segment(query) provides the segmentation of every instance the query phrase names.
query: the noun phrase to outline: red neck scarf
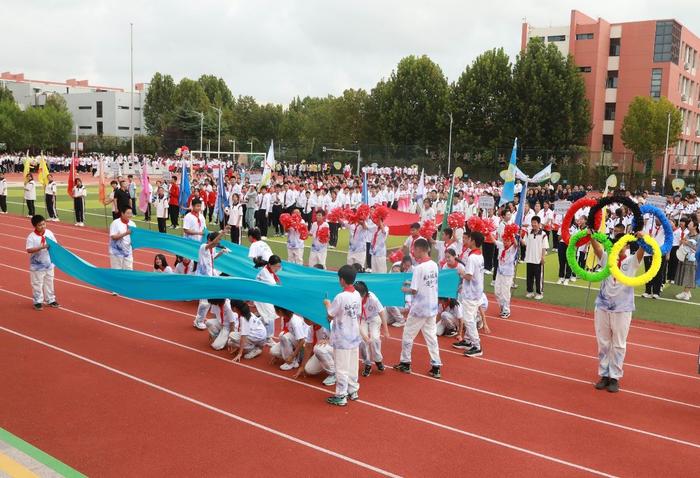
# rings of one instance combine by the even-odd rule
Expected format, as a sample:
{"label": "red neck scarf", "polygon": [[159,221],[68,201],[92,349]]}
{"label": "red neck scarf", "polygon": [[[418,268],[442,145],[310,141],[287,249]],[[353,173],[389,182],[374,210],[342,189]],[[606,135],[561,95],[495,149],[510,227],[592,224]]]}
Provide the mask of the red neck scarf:
{"label": "red neck scarf", "polygon": [[472,255],[482,255],[482,251],[479,249],[473,249],[475,250],[470,250],[468,256],[466,257],[468,257]]}
{"label": "red neck scarf", "polygon": [[505,260],[505,256],[507,251],[513,246],[513,243],[512,243],[506,247],[501,251],[500,258],[501,261]]}
{"label": "red neck scarf", "polygon": [[382,226],[381,228],[377,227],[377,229],[374,234],[373,237],[371,247],[373,248],[375,247],[379,232],[384,232]]}
{"label": "red neck scarf", "polygon": [[355,291],[355,289],[353,285],[350,285],[345,287],[344,288],[343,290],[346,292],[350,292],[351,293]]}
{"label": "red neck scarf", "polygon": [[36,235],[40,236],[41,240],[41,244],[42,246],[46,245],[46,241],[45,234],[46,230],[42,231],[44,232],[39,232],[35,227],[34,233],[35,232]]}
{"label": "red neck scarf", "polygon": [[267,270],[273,277],[275,281],[275,283],[279,284],[280,283],[280,279],[279,278],[276,274],[271,268],[270,265],[267,265],[265,266]]}
{"label": "red neck scarf", "polygon": [[199,216],[199,212],[195,212],[194,209],[191,213],[197,220],[199,226],[201,227],[201,220]]}
{"label": "red neck scarf", "polygon": [[366,310],[365,306],[367,302],[369,297],[369,293],[364,297],[362,298],[361,305],[361,320],[367,320],[368,316],[367,318]]}
{"label": "red neck scarf", "polygon": [[415,258],[414,251],[414,244],[416,240],[420,237],[419,235],[415,236],[412,235],[411,237],[412,239],[410,247],[410,256]]}
{"label": "red neck scarf", "polygon": [[122,217],[120,217],[121,222],[126,225],[130,224],[129,223],[129,220]]}
{"label": "red neck scarf", "polygon": [[189,264],[185,264],[183,261],[184,273],[184,275],[187,275],[189,271],[189,268],[191,264],[191,261]]}
{"label": "red neck scarf", "polygon": [[430,260],[430,257],[424,257],[420,259],[416,259],[417,263],[421,264],[426,262]]}

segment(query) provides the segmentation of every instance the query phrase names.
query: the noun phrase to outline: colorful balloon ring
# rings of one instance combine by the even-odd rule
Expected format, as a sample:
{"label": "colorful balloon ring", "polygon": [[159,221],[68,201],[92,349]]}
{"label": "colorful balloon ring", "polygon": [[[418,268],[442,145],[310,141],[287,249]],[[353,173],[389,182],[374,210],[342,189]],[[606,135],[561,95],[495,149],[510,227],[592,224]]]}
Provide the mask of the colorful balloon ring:
{"label": "colorful balloon ring", "polygon": [[[594,207],[598,201],[594,198],[589,198],[585,197],[579,199],[572,204],[562,220],[561,229],[561,240],[568,245],[570,241],[570,226],[576,212],[585,207]],[[580,247],[586,244],[590,241],[590,236],[587,235],[579,240],[576,246]],[[602,220],[602,213],[599,211],[596,217],[596,224],[593,230],[598,230],[599,227]]]}
{"label": "colorful balloon ring", "polygon": [[[659,219],[664,230],[664,242],[660,249],[663,256],[669,253],[673,244],[673,227],[663,211],[656,206],[644,204],[640,209],[642,215],[647,214],[652,214],[655,218]],[[639,245],[643,248],[646,253],[652,254],[652,248],[640,239],[638,241]],[[632,224],[635,228],[635,221],[633,218]]]}
{"label": "colorful balloon ring", "polygon": [[651,266],[645,273],[635,277],[630,277],[623,274],[618,265],[618,256],[627,243],[635,241],[636,237],[630,234],[626,234],[621,238],[612,246],[608,259],[608,263],[610,272],[616,280],[628,286],[633,287],[641,286],[652,280],[661,268],[662,258],[661,250],[656,240],[647,234],[643,235],[643,239],[653,250]]}
{"label": "colorful balloon ring", "polygon": [[[581,230],[573,235],[567,247],[566,254],[567,261],[572,271],[577,277],[590,282],[599,282],[610,276],[610,260],[599,270],[595,272],[587,271],[578,264],[576,253],[577,249],[576,245],[577,241],[588,234],[588,230]],[[609,238],[604,234],[599,232],[595,232],[592,237],[602,245],[607,253],[610,254],[612,244]]]}
{"label": "colorful balloon ring", "polygon": [[[593,222],[594,214],[596,214],[605,207],[611,204],[618,203],[627,207],[633,213],[633,230],[638,231],[642,229],[643,225],[643,217],[639,205],[630,198],[622,196],[610,196],[599,199],[596,204],[590,209],[587,221],[589,229],[593,227]],[[642,226],[637,226],[634,224],[642,224]]]}

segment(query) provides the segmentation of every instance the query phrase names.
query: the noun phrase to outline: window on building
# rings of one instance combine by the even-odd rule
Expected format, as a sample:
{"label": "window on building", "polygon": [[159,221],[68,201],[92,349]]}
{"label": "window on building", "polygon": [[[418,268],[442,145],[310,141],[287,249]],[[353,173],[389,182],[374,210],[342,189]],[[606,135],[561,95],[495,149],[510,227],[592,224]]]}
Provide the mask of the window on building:
{"label": "window on building", "polygon": [[135,127],[134,129],[135,131],[139,131],[142,129],[139,127]]}
{"label": "window on building", "polygon": [[102,101],[97,101],[96,104],[96,117],[98,118],[102,118],[103,116],[103,105]]}
{"label": "window on building", "polygon": [[620,44],[621,46],[620,38],[612,38],[611,40],[610,38],[609,56],[613,56],[613,57],[621,55],[620,54]]}
{"label": "window on building", "polygon": [[550,42],[562,42],[566,40],[566,36],[564,35],[551,35],[547,37],[547,41]]}
{"label": "window on building", "polygon": [[681,26],[674,21],[670,20],[664,21],[656,21],[656,27],[653,62],[662,62],[671,61],[676,64],[679,64],[680,48]]}
{"label": "window on building", "polygon": [[142,109],[139,107],[134,107],[135,112],[136,111],[140,111]]}
{"label": "window on building", "polygon": [[606,151],[612,151],[613,145],[613,135],[603,135],[602,146],[603,150]]}
{"label": "window on building", "polygon": [[121,130],[128,130],[131,129],[127,126],[119,126],[118,129]]}
{"label": "window on building", "polygon": [[127,110],[130,108],[127,106],[120,105],[119,107],[118,105],[118,108],[123,110]]}
{"label": "window on building", "polygon": [[92,129],[92,126],[79,126],[79,129],[84,130],[88,130]]}
{"label": "window on building", "polygon": [[653,68],[651,76],[651,83],[650,96],[657,99],[661,97],[662,73],[663,70],[659,68]]}
{"label": "window on building", "polygon": [[578,67],[578,71],[584,73],[590,73],[592,70],[593,69],[589,66],[585,66],[581,67]]}
{"label": "window on building", "polygon": [[97,133],[98,135],[102,135],[103,133],[103,123],[102,121],[98,121],[96,124],[97,128]]}
{"label": "window on building", "polygon": [[81,110],[91,110],[92,108],[92,106],[79,106],[78,109]]}
{"label": "window on building", "polygon": [[606,103],[605,106],[605,120],[615,120],[616,104],[614,103]]}
{"label": "window on building", "polygon": [[608,71],[607,73],[606,88],[617,88],[619,72],[617,71]]}
{"label": "window on building", "polygon": [[576,40],[591,40],[594,38],[594,34],[592,33],[583,33],[581,34],[576,34]]}

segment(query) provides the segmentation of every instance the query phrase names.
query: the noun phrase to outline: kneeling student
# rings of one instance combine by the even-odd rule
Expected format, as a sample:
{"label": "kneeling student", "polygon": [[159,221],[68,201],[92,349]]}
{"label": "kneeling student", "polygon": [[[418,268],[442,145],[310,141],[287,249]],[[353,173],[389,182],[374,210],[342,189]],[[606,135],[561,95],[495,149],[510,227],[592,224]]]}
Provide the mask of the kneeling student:
{"label": "kneeling student", "polygon": [[335,366],[333,358],[333,348],[330,343],[330,330],[315,324],[310,329],[309,336],[305,342],[305,350],[303,354],[303,359],[298,370],[294,375],[294,379],[306,375],[312,376],[325,372],[327,375],[322,383],[326,386],[332,386],[336,384],[335,371]]}
{"label": "kneeling student", "polygon": [[234,362],[240,362],[241,358],[252,359],[261,354],[267,337],[267,332],[264,324],[262,320],[251,312],[249,307],[245,302],[238,300],[231,301],[232,310],[238,315],[240,323],[240,331],[234,331],[229,334],[228,345],[230,353],[235,355],[233,359]]}
{"label": "kneeling student", "polygon": [[208,330],[210,338],[210,344],[213,349],[217,350],[221,350],[226,346],[230,332],[238,329],[238,316],[232,311],[230,299],[209,299],[206,301],[210,304],[211,310],[216,317],[206,320],[206,326]]}
{"label": "kneeling student", "polygon": [[364,365],[362,376],[369,376],[371,372],[372,362],[375,362],[378,371],[382,372],[385,368],[381,351],[381,334],[388,339],[390,336],[387,321],[387,314],[385,309],[374,293],[370,292],[365,282],[358,280],[355,284],[355,288],[362,298],[361,306],[360,327],[360,331],[362,338],[359,348]]}
{"label": "kneeling student", "polygon": [[443,297],[439,299],[439,311],[437,321],[436,332],[438,336],[454,337],[458,334],[459,324],[463,315],[461,305],[456,299]]}
{"label": "kneeling student", "polygon": [[307,338],[309,334],[310,325],[307,325],[302,317],[278,306],[279,315],[284,319],[286,331],[280,334],[279,341],[272,346],[270,350],[273,360],[281,359],[285,362],[280,366],[280,370],[290,370],[299,367]]}

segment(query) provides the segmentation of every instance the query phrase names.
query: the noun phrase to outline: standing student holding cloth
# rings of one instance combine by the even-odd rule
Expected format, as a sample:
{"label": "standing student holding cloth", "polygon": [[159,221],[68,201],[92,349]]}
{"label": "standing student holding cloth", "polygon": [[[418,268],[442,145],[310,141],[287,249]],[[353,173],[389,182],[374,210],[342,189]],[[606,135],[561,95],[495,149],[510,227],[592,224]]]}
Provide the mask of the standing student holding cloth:
{"label": "standing student holding cloth", "polygon": [[31,220],[34,229],[27,237],[25,249],[29,256],[30,281],[33,293],[33,306],[35,310],[42,310],[44,302],[55,308],[59,307],[54,292],[54,266],[48,251],[49,247],[46,238],[56,241],[55,237],[51,231],[46,229],[46,222],[43,216],[39,215],[34,215]]}
{"label": "standing student holding cloth", "polygon": [[196,242],[201,243],[203,238],[203,232],[206,226],[206,220],[202,211],[202,201],[198,198],[192,199],[192,210],[184,217],[183,224],[183,237]]}

